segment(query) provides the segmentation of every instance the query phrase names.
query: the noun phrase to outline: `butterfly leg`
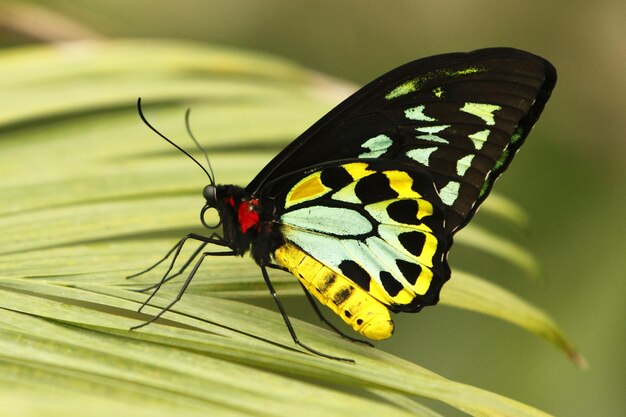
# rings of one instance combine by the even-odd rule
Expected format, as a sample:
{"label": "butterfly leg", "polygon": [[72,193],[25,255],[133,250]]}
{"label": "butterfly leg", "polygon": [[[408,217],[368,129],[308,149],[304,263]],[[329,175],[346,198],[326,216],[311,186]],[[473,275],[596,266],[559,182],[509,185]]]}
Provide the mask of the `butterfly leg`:
{"label": "butterfly leg", "polygon": [[301,342],[298,338],[286,312],[271,282],[265,266],[261,265],[262,275],[270,293],[274,299],[291,336],[295,344],[316,355],[330,359],[352,363],[356,362],[351,359],[338,357],[326,354],[310,347]]}
{"label": "butterfly leg", "polygon": [[338,328],[327,319],[322,313],[313,297],[305,287],[300,283],[301,286],[305,294],[313,309],[316,313],[322,322],[326,324],[332,330],[342,337],[347,339],[353,342],[361,343],[369,346],[374,348],[374,345],[368,341],[355,338],[345,334]]}
{"label": "butterfly leg", "polygon": [[[200,258],[196,263],[178,293],[175,299],[166,306],[158,313],[150,319],[143,323],[133,327],[129,330],[135,330],[145,326],[155,321],[174,306],[182,297],[203,261],[208,256],[231,256],[235,255],[235,251],[226,251],[222,252],[204,252]],[[143,304],[138,311],[145,307],[150,299],[155,295],[158,289],[158,287]]]}
{"label": "butterfly leg", "polygon": [[227,242],[224,241],[220,236],[215,233],[213,233],[208,237],[193,233],[190,233],[179,240],[161,259],[149,267],[137,273],[130,275],[125,278],[131,279],[144,274],[152,270],[163,262],[167,259],[176,251],[175,259],[182,248],[185,242],[190,239],[195,240],[201,241],[207,243],[211,243],[216,244],[222,246],[227,246]]}
{"label": "butterfly leg", "polygon": [[144,292],[155,289],[160,287],[167,282],[180,275],[195,259],[198,255],[205,247],[207,243],[203,242],[193,253],[187,260],[183,266],[175,274],[169,275],[177,259],[181,249],[182,249],[182,245],[179,246],[168,268],[159,282],[144,288],[137,290],[139,292]]}
{"label": "butterfly leg", "polygon": [[[312,296],[306,288],[301,282],[300,284],[307,298],[313,309],[321,321],[327,325],[331,329],[336,332],[340,336],[352,341],[368,345],[369,346],[374,347],[374,345],[370,342],[352,337],[345,334],[325,317]],[[267,267],[274,269],[280,270],[291,273],[288,269],[280,265],[274,264],[268,264]]]}
{"label": "butterfly leg", "polygon": [[[206,244],[210,243],[222,246],[227,246],[226,242],[214,238],[214,234],[208,237],[191,233],[185,236],[168,252],[168,254],[154,265],[144,271],[129,277],[133,277],[144,273],[152,269],[166,259],[174,252],[174,255],[167,270],[160,281],[156,284],[139,290],[137,291],[142,292],[153,290],[151,294],[141,306],[138,310],[140,312],[156,294],[159,291],[163,284],[183,273],[186,268],[190,265],[197,256],[204,248]],[[170,276],[168,276],[172,269],[185,242],[190,239],[191,239],[203,242],[194,252],[180,269],[178,272]]]}

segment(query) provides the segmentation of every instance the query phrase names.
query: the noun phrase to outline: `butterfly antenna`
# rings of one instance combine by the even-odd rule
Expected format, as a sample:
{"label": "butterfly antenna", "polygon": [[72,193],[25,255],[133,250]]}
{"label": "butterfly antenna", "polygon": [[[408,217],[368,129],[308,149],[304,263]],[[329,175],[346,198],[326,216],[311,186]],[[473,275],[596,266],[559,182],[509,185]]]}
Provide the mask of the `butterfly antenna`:
{"label": "butterfly antenna", "polygon": [[212,185],[214,183],[213,178],[205,168],[192,156],[186,151],[175,143],[166,137],[150,124],[144,115],[141,105],[141,97],[139,97],[137,103],[138,114],[144,123],[148,127],[157,134],[192,160],[203,170],[209,179]]}
{"label": "butterfly antenna", "polygon": [[213,169],[209,159],[207,151],[202,146],[196,138],[193,133],[190,126],[190,113],[192,109],[188,108],[185,115],[185,124],[188,134],[194,142],[198,148],[203,154],[207,163],[208,169],[210,173],[211,185],[215,185],[215,177]]}

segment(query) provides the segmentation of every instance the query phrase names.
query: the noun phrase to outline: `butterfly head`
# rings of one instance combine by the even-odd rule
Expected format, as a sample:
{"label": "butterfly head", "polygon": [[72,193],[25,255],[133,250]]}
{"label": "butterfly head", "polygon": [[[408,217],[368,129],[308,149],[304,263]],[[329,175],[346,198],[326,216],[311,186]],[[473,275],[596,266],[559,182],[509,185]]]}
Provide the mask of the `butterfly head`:
{"label": "butterfly head", "polygon": [[[210,184],[204,188],[203,193],[205,204],[201,211],[201,220],[203,225],[209,229],[222,228],[222,237],[236,253],[243,254],[249,250],[253,241],[258,240],[259,235],[264,232],[262,218],[267,217],[267,213],[263,212],[261,201],[257,198],[249,196],[242,187],[234,185],[215,185]],[[207,213],[212,210],[217,212],[219,218],[216,223]]]}
{"label": "butterfly head", "polygon": [[[201,211],[201,221],[203,225],[209,229],[215,229],[222,226],[226,229],[241,229],[241,233],[246,233],[249,227],[240,226],[243,224],[247,225],[251,221],[258,222],[258,216],[253,219],[256,212],[248,200],[244,199],[244,190],[240,187],[229,185],[220,185],[208,184],[203,190],[203,196],[205,200],[205,204]],[[205,218],[206,213],[212,209],[216,210],[219,217],[218,222],[213,224]]]}

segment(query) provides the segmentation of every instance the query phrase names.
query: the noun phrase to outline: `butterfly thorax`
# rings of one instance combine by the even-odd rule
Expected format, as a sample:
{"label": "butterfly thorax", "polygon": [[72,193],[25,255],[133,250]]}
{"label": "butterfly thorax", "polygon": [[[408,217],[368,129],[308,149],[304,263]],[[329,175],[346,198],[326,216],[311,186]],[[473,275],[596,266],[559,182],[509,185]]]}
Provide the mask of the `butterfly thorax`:
{"label": "butterfly thorax", "polygon": [[270,254],[284,243],[273,215],[274,211],[273,200],[248,195],[242,187],[231,185],[217,185],[216,190],[216,196],[215,207],[218,211],[223,227],[224,239],[229,243],[229,247],[239,255],[243,255],[250,250],[253,257],[259,265],[267,265],[270,261]]}

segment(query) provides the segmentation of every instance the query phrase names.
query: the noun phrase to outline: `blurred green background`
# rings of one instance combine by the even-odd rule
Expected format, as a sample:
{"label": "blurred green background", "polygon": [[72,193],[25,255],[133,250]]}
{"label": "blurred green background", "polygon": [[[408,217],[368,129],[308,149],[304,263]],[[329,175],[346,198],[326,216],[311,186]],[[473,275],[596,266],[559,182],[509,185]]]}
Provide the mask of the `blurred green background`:
{"label": "blurred green background", "polygon": [[[560,416],[622,416],[626,407],[626,325],[626,265],[624,247],[626,198],[624,193],[626,143],[621,125],[626,108],[624,76],[626,72],[626,3],[617,0],[556,2],[479,0],[470,2],[401,0],[395,2],[251,0],[211,1],[115,0],[55,0],[43,2],[0,2],[0,46],[7,48],[23,44],[90,38],[143,37],[186,39],[265,52],[291,59],[307,67],[361,84],[405,62],[428,55],[493,46],[511,46],[531,51],[549,59],[558,68],[559,80],[551,101],[520,155],[496,186],[496,191],[516,201],[527,210],[531,221],[528,231],[506,230],[517,242],[531,249],[541,264],[540,278],[534,281],[507,265],[457,245],[451,256],[452,264],[488,277],[546,310],[556,319],[590,363],[589,369],[581,372],[550,344],[506,323],[447,308],[427,309],[418,315],[403,315],[396,317],[400,330],[394,339],[379,346],[385,350],[417,362],[445,376],[503,394]],[[298,310],[302,298],[287,300],[289,311]],[[294,315],[308,318],[308,309]]]}

